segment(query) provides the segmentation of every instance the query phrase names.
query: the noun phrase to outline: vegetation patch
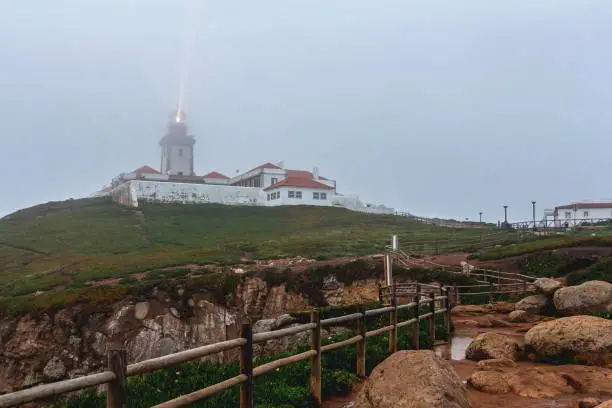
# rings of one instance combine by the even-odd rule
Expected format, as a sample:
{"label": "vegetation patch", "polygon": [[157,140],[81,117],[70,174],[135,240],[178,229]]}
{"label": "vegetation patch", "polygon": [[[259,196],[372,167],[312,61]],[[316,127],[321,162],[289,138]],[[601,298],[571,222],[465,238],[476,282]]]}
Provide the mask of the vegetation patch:
{"label": "vegetation patch", "polygon": [[567,284],[571,286],[594,280],[604,281],[612,283],[612,258],[608,257],[596,262],[584,270],[573,272],[567,275]]}

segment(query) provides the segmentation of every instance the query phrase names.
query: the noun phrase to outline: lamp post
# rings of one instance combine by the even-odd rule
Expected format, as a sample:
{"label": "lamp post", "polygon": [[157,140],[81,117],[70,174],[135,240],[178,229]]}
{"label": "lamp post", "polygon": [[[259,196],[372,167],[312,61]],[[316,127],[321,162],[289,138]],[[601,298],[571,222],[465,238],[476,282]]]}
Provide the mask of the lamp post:
{"label": "lamp post", "polygon": [[482,216],[483,212],[479,212],[479,222],[482,223]]}
{"label": "lamp post", "polygon": [[503,206],[504,210],[504,219],[505,224],[508,224],[507,213],[508,205],[505,205]]}
{"label": "lamp post", "polygon": [[536,201],[532,201],[531,204],[532,202],[533,219],[533,228],[535,231],[536,227],[536,211],[535,204],[536,206]]}

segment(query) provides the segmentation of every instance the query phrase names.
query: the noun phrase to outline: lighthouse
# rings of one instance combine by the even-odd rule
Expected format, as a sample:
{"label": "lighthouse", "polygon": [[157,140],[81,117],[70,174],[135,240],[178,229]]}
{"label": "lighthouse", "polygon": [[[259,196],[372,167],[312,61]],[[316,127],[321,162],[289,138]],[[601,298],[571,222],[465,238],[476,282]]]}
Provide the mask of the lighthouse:
{"label": "lighthouse", "polygon": [[185,176],[194,176],[194,150],[195,138],[188,134],[187,115],[181,111],[175,111],[170,114],[167,128],[167,132],[160,141],[161,151],[161,164],[160,169],[163,174]]}

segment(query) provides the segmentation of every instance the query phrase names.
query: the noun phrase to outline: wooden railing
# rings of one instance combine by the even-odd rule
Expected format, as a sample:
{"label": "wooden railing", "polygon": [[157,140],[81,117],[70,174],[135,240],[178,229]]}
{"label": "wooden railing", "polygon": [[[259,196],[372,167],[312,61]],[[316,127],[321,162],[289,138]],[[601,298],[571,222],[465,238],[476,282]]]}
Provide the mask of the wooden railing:
{"label": "wooden railing", "polygon": [[[436,292],[430,291],[427,299],[421,299],[420,286],[426,287],[430,285],[417,285],[416,295],[412,302],[398,305],[396,298],[390,297],[390,306],[368,310],[361,307],[358,313],[320,320],[318,311],[312,311],[310,323],[268,332],[253,334],[250,322],[243,322],[240,338],[204,346],[128,365],[126,351],[122,349],[109,351],[107,371],[69,380],[41,385],[0,396],[0,408],[11,407],[105,384],[107,389],[106,394],[107,408],[123,408],[128,406],[127,378],[198,359],[217,353],[233,349],[240,348],[240,374],[236,376],[155,406],[155,408],[172,408],[186,406],[234,386],[240,386],[240,408],[254,408],[254,378],[265,374],[284,366],[308,359],[310,360],[310,390],[316,405],[321,406],[321,387],[322,383],[321,366],[321,355],[325,352],[353,345],[357,347],[356,366],[356,374],[362,378],[366,376],[366,346],[368,338],[389,332],[389,353],[397,351],[398,328],[411,326],[413,349],[419,349],[419,333],[421,320],[427,320],[431,344],[435,343],[435,315],[443,313],[446,330],[450,334],[450,313],[451,309],[449,289],[436,287]],[[307,331],[311,332],[310,350],[254,367],[253,345],[275,339],[300,333]],[[357,335],[348,339],[323,346],[321,344],[321,331],[322,327],[344,324],[357,321]],[[366,324],[369,317],[379,315],[389,313],[389,325],[368,331]],[[412,310],[410,320],[398,321],[399,310]],[[425,313],[421,314],[421,305],[427,305]]]}

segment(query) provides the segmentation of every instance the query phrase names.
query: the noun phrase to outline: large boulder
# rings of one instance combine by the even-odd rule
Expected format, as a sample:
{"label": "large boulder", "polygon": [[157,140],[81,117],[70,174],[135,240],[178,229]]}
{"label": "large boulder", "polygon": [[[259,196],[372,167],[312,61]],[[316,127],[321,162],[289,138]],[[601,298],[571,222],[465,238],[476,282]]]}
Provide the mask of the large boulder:
{"label": "large boulder", "polygon": [[557,362],[582,362],[605,366],[612,363],[612,320],[589,316],[574,316],[559,319],[539,324],[528,331],[525,336],[526,351],[535,353],[536,357]]}
{"label": "large boulder", "polygon": [[596,407],[597,408],[612,408],[612,400],[607,400],[609,401],[604,402]]}
{"label": "large boulder", "polygon": [[471,407],[467,397],[467,390],[449,362],[436,356],[434,352],[427,350],[411,351],[400,351],[393,354],[376,367],[374,369],[358,393],[355,400],[354,408],[467,408]]}
{"label": "large boulder", "polygon": [[495,359],[508,359],[514,361],[516,361],[521,350],[519,343],[515,340],[507,336],[494,333],[482,333],[473,339],[466,349],[466,358],[475,361]]}
{"label": "large boulder", "polygon": [[604,312],[612,310],[612,284],[604,281],[590,281],[579,285],[562,288],[556,291],[553,299],[554,305],[558,312],[568,315],[588,314],[591,313]]}
{"label": "large boulder", "polygon": [[532,314],[545,314],[550,311],[552,304],[550,298],[541,294],[526,297],[515,304],[515,310],[522,310]]}
{"label": "large boulder", "polygon": [[548,278],[539,278],[534,281],[533,285],[539,293],[550,296],[553,296],[554,292],[564,286],[562,283],[554,279]]}

